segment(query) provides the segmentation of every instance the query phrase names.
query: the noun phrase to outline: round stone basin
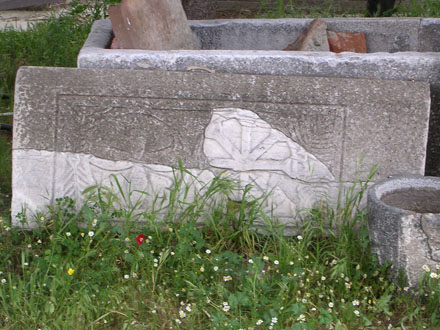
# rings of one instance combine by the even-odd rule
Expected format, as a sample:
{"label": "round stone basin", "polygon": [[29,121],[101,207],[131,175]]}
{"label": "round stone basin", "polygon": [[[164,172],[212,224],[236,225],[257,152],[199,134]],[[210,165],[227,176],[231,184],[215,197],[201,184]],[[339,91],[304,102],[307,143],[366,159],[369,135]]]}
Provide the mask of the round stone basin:
{"label": "round stone basin", "polygon": [[417,287],[419,277],[425,273],[423,266],[426,265],[433,269],[440,263],[440,177],[427,177],[416,175],[397,175],[378,182],[369,188],[367,200],[368,223],[372,252],[377,255],[380,264],[391,262],[391,271],[394,281],[398,278],[400,272],[407,276],[408,286],[413,288]]}

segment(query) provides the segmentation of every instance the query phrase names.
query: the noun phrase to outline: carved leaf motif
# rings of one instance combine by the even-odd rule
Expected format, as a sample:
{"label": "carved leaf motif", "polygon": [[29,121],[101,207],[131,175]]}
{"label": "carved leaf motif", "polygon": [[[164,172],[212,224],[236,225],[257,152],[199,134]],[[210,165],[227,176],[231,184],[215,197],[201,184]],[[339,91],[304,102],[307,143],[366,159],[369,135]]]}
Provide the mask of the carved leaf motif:
{"label": "carved leaf motif", "polygon": [[237,171],[280,171],[292,179],[300,180],[306,182],[313,182],[334,181],[334,176],[327,167],[313,155],[279,131],[273,128],[252,111],[232,108],[214,110],[211,120],[205,131],[204,152],[208,159],[210,165]]}

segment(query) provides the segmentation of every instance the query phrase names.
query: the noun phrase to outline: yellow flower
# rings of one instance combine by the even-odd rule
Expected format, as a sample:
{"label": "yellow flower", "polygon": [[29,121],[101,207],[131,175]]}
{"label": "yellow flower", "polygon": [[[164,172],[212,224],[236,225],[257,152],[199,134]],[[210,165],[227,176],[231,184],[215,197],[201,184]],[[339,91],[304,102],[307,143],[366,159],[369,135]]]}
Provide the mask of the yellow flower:
{"label": "yellow flower", "polygon": [[75,270],[71,268],[69,268],[67,272],[69,276],[72,276],[74,274]]}

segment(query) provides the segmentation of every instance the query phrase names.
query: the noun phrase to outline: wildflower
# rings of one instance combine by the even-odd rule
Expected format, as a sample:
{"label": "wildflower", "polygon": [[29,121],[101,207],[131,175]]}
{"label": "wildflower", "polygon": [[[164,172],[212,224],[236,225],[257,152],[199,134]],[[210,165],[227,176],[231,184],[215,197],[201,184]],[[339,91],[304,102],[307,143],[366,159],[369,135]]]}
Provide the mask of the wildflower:
{"label": "wildflower", "polygon": [[40,239],[36,242],[39,244],[42,244],[42,241]]}
{"label": "wildflower", "polygon": [[205,270],[204,266],[201,266],[200,269],[201,272],[204,272]]}
{"label": "wildflower", "polygon": [[333,306],[335,305],[331,302],[327,305],[331,308],[335,307]]}
{"label": "wildflower", "polygon": [[266,261],[270,260],[269,259],[269,257],[267,256],[263,256],[263,260]]}
{"label": "wildflower", "polygon": [[290,265],[294,265],[294,262],[292,261],[289,262]]}
{"label": "wildflower", "polygon": [[81,232],[80,236],[81,234],[81,237],[83,237],[85,236],[85,233]]}
{"label": "wildflower", "polygon": [[124,240],[126,241],[124,242],[129,242],[130,240],[129,236],[128,238],[127,236]]}
{"label": "wildflower", "polygon": [[430,272],[430,268],[426,265],[423,265],[422,267],[425,271],[426,272]]}
{"label": "wildflower", "polygon": [[215,266],[213,267],[214,271],[218,271],[219,267],[217,266]]}
{"label": "wildflower", "polygon": [[182,310],[180,310],[179,313],[179,317],[183,319],[184,318],[186,317],[186,313]]}
{"label": "wildflower", "polygon": [[358,310],[354,310],[354,314],[358,317],[360,316],[360,312]]}
{"label": "wildflower", "polygon": [[256,323],[257,326],[261,325],[261,323],[262,325],[264,321],[261,319],[259,319]]}
{"label": "wildflower", "polygon": [[436,267],[437,270],[440,270],[440,264],[437,264]]}
{"label": "wildflower", "polygon": [[137,273],[133,272],[132,275],[133,278],[137,278]]}
{"label": "wildflower", "polygon": [[24,266],[28,266],[30,264],[28,262],[24,262],[23,264]]}
{"label": "wildflower", "polygon": [[274,263],[275,265],[279,265],[279,261],[277,260],[275,260]]}
{"label": "wildflower", "polygon": [[96,227],[98,221],[95,217],[95,219],[93,219],[92,226],[95,227]]}
{"label": "wildflower", "polygon": [[182,322],[181,323],[180,319],[175,319],[175,321],[177,324],[181,324]]}
{"label": "wildflower", "polygon": [[345,283],[345,287],[348,289],[352,288],[351,287],[351,281],[350,283],[346,282]]}
{"label": "wildflower", "polygon": [[32,245],[30,244],[27,245],[28,248],[32,248]]}
{"label": "wildflower", "polygon": [[360,303],[359,300],[355,299],[357,300],[353,300],[352,303],[353,306],[359,306]]}
{"label": "wildflower", "polygon": [[191,312],[192,311],[191,306],[192,305],[188,304],[185,309],[189,312]]}
{"label": "wildflower", "polygon": [[248,262],[249,264],[253,264],[254,263],[252,259],[249,259]]}
{"label": "wildflower", "polygon": [[409,287],[405,287],[402,289],[406,292],[409,291]]}
{"label": "wildflower", "polygon": [[71,268],[69,268],[67,272],[69,276],[72,276],[74,274],[75,270]]}
{"label": "wildflower", "polygon": [[89,231],[88,234],[89,237],[93,237],[94,236],[94,232],[93,231]]}
{"label": "wildflower", "polygon": [[221,177],[226,177],[226,174],[225,173],[221,173],[220,176]]}
{"label": "wildflower", "polygon": [[3,278],[1,281],[2,284],[5,284],[6,283],[6,279]]}
{"label": "wildflower", "polygon": [[297,319],[297,321],[300,321],[301,323],[306,321],[306,318],[304,314],[300,314]]}
{"label": "wildflower", "polygon": [[272,324],[276,324],[278,322],[278,318],[276,317],[272,317],[271,322]]}
{"label": "wildflower", "polygon": [[211,254],[211,250],[208,249],[205,251],[207,254]]}
{"label": "wildflower", "polygon": [[299,241],[303,239],[304,238],[300,235],[298,235],[297,238]]}
{"label": "wildflower", "polygon": [[125,252],[123,253],[128,254],[129,252],[129,250],[127,249],[123,251]]}
{"label": "wildflower", "polygon": [[324,277],[323,275],[321,278],[322,281],[325,281],[326,279],[325,275]]}
{"label": "wildflower", "polygon": [[228,305],[224,305],[223,307],[223,311],[226,312],[228,312],[230,310],[230,306]]}
{"label": "wildflower", "polygon": [[233,278],[229,275],[225,276],[224,275],[223,279],[225,282],[233,280],[231,279]]}
{"label": "wildflower", "polygon": [[144,244],[142,243],[144,242],[146,237],[144,236],[146,235],[140,234],[136,237],[136,241],[138,245]]}
{"label": "wildflower", "polygon": [[124,279],[128,279],[131,277],[127,274],[125,274],[124,277]]}
{"label": "wildflower", "polygon": [[433,272],[431,272],[430,277],[434,279],[436,279],[440,276],[439,275]]}

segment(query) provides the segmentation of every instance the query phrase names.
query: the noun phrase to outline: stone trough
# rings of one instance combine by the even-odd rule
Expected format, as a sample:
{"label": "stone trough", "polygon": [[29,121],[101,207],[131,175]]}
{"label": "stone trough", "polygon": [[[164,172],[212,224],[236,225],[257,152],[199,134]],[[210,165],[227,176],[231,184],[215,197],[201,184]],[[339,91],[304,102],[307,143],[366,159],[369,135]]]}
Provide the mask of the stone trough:
{"label": "stone trough", "polygon": [[401,270],[408,281],[408,286],[413,288],[417,286],[419,277],[428,269],[435,271],[436,267],[440,262],[440,177],[425,177],[414,175],[397,175],[378,182],[368,190],[368,222],[372,251],[377,255],[380,265],[391,261],[393,278],[397,280]]}
{"label": "stone trough", "polygon": [[440,19],[400,18],[379,19],[375,18],[325,19],[330,30],[342,32],[363,32],[366,37],[368,54],[316,52],[293,52],[279,51],[294,41],[307,28],[312,19],[279,19],[190,21],[190,25],[201,50],[152,51],[142,50],[113,50],[107,49],[113,37],[111,21],[103,20],[95,22],[91,33],[78,57],[78,68],[97,68],[176,71],[200,70],[232,73],[356,78],[416,81],[429,82],[431,94],[431,113],[426,164],[426,174],[440,176]]}

